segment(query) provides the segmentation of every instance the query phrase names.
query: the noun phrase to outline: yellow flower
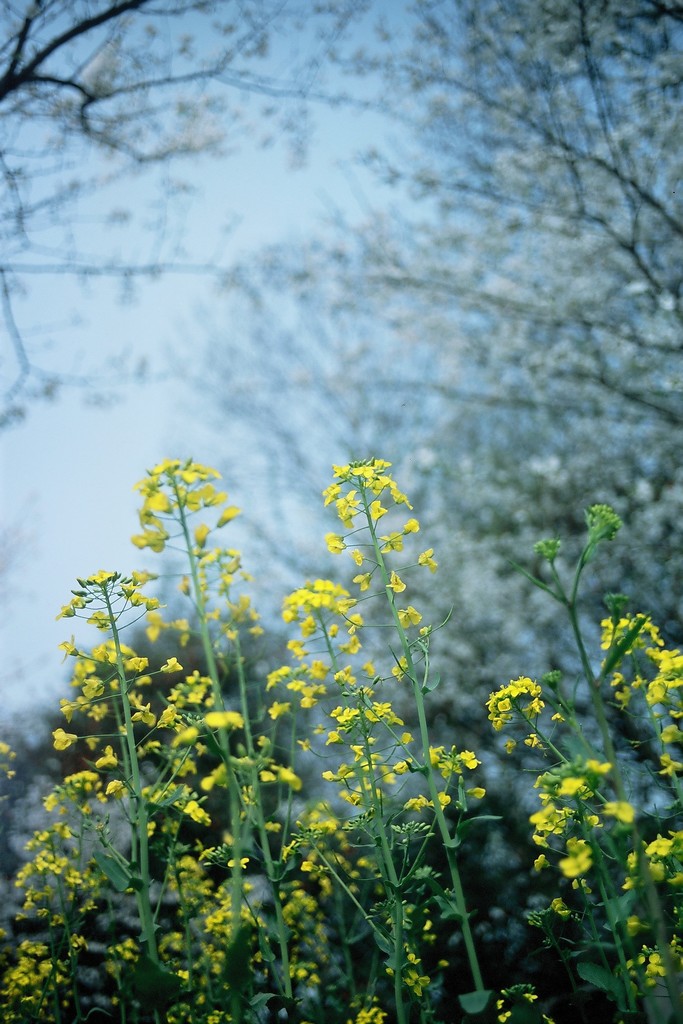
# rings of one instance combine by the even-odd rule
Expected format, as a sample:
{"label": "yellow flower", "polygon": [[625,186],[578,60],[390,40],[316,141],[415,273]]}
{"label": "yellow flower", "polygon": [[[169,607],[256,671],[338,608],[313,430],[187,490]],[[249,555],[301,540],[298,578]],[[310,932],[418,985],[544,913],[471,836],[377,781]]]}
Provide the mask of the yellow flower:
{"label": "yellow flower", "polygon": [[300,791],[302,787],[302,780],[296,775],[292,769],[284,766],[277,766],[277,773],[278,781],[282,782],[291,787],[295,791]]}
{"label": "yellow flower", "polygon": [[603,810],[606,815],[614,817],[619,821],[623,823],[629,824],[633,823],[635,816],[635,811],[632,805],[625,801],[609,801],[604,804]]}
{"label": "yellow flower", "polygon": [[112,780],[107,786],[105,792],[107,796],[113,797],[116,799],[120,799],[123,795],[125,791],[125,784],[120,780]]}
{"label": "yellow flower", "polygon": [[661,736],[662,742],[666,744],[671,743],[680,743],[683,738],[683,732],[676,724],[671,724],[662,729]]}
{"label": "yellow flower", "polygon": [[372,576],[370,572],[359,574],[353,577],[353,582],[359,585],[361,592],[365,591],[369,588],[371,581]]}
{"label": "yellow flower", "polygon": [[645,851],[648,857],[655,856],[661,858],[669,856],[672,852],[674,843],[672,839],[668,839],[658,835],[656,839],[649,843],[646,847]]}
{"label": "yellow flower", "polygon": [[334,554],[340,554],[346,547],[343,537],[331,532],[325,535],[325,541],[329,551]]}
{"label": "yellow flower", "polygon": [[392,590],[395,593],[403,592],[406,588],[406,584],[401,579],[395,571],[392,571],[390,581],[387,585],[387,588]]}
{"label": "yellow flower", "polygon": [[418,557],[418,564],[429,568],[430,572],[435,573],[439,564],[433,558],[434,551],[431,547],[423,552]]}
{"label": "yellow flower", "polygon": [[209,816],[206,812],[195,799],[191,799],[185,806],[183,810],[190,818],[199,824],[202,824],[208,826],[211,824],[211,820]]}
{"label": "yellow flower", "polygon": [[563,874],[568,878],[575,878],[586,873],[592,865],[592,852],[590,846],[587,841],[582,839],[570,838],[566,844],[568,856],[559,860],[559,867]]}
{"label": "yellow flower", "polygon": [[151,706],[149,702],[147,705],[141,706],[143,705],[137,706],[135,712],[132,716],[132,721],[140,721],[151,727],[156,724],[156,717],[151,711]]}
{"label": "yellow flower", "polygon": [[243,717],[240,713],[231,711],[214,711],[208,713],[205,717],[204,721],[209,728],[220,728],[239,729],[244,726],[244,721]]}
{"label": "yellow flower", "polygon": [[633,937],[641,932],[649,930],[650,926],[635,915],[632,915],[627,918],[626,927],[628,935]]}
{"label": "yellow flower", "polygon": [[165,708],[160,717],[157,724],[159,728],[167,728],[173,725],[177,719],[178,713],[176,708],[170,705]]}
{"label": "yellow flower", "polygon": [[149,663],[148,659],[145,657],[139,657],[135,656],[129,658],[124,661],[124,666],[127,671],[138,672],[142,672],[148,667]]}
{"label": "yellow flower", "polygon": [[199,735],[199,731],[196,726],[188,726],[176,735],[172,744],[174,748],[180,745],[192,745]]}
{"label": "yellow flower", "polygon": [[291,702],[284,702],[274,701],[268,710],[269,716],[274,720],[276,720],[283,715],[289,712],[291,708]]}
{"label": "yellow flower", "polygon": [[571,911],[561,898],[555,898],[551,903],[551,909],[562,918],[565,919],[571,916]]}
{"label": "yellow flower", "polygon": [[118,759],[111,745],[107,745],[104,754],[95,762],[95,766],[100,769],[115,768],[118,764]]}
{"label": "yellow flower", "polygon": [[387,512],[387,508],[383,507],[379,499],[375,499],[377,500],[372,501],[369,507],[370,514],[373,518],[377,520],[384,516]]}
{"label": "yellow flower", "polygon": [[404,546],[404,537],[403,533],[393,532],[388,535],[381,536],[380,540],[384,543],[381,549],[382,553],[387,553],[393,551],[402,551]]}
{"label": "yellow flower", "polygon": [[78,735],[66,733],[61,727],[53,731],[54,747],[57,750],[65,750],[78,740]]}
{"label": "yellow flower", "polygon": [[411,605],[406,608],[406,609],[398,611],[398,615],[401,626],[405,629],[415,625],[418,625],[422,619],[422,615]]}
{"label": "yellow flower", "polygon": [[683,763],[674,759],[666,753],[661,755],[660,760],[662,767],[658,774],[673,776],[678,772],[683,771]]}
{"label": "yellow flower", "polygon": [[216,525],[219,528],[231,521],[240,514],[240,509],[234,505],[225,507],[218,520]]}
{"label": "yellow flower", "polygon": [[581,789],[585,787],[585,779],[578,777],[565,777],[562,781],[558,790],[558,795],[563,796],[575,796]]}
{"label": "yellow flower", "polygon": [[160,671],[166,673],[171,673],[183,671],[183,667],[180,664],[175,657],[170,657],[161,667]]}
{"label": "yellow flower", "polygon": [[206,541],[211,531],[209,526],[205,524],[199,524],[194,531],[194,537],[197,548],[202,549],[205,547]]}

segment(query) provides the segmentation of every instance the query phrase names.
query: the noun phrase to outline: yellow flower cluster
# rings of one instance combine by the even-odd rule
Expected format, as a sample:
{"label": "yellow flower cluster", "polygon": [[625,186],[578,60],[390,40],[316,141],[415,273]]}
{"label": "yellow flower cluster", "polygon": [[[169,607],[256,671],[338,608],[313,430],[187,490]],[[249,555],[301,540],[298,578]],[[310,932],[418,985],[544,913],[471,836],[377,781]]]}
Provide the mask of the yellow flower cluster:
{"label": "yellow flower cluster", "polygon": [[520,677],[490,695],[486,705],[489,711],[489,719],[497,731],[501,730],[512,721],[515,713],[521,717],[529,723],[540,715],[545,706],[542,696],[541,686],[527,677]]}
{"label": "yellow flower cluster", "polygon": [[[218,490],[211,481],[221,477],[216,471],[191,460],[164,460],[148,472],[147,476],[134,486],[144,499],[138,516],[143,531],[132,538],[133,544],[139,548],[149,548],[157,553],[163,551],[170,537],[169,528],[179,531],[187,531],[187,515],[203,510],[223,506],[215,524],[218,529],[239,515],[239,509],[227,505],[227,493]],[[197,550],[203,549],[210,527],[202,523],[194,529],[194,540]]]}

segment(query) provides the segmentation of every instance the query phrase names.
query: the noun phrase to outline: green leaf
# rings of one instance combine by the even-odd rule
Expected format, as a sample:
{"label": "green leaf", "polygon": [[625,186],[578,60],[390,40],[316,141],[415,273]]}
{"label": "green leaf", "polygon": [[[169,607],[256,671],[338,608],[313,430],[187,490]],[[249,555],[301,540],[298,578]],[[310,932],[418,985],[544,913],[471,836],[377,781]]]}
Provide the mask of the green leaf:
{"label": "green leaf", "polygon": [[250,999],[249,1004],[251,1008],[256,1009],[267,1004],[270,1000],[279,998],[279,993],[265,992],[263,993],[259,993],[255,995]]}
{"label": "green leaf", "polygon": [[248,983],[252,977],[251,958],[251,931],[249,927],[244,926],[239,929],[235,938],[230,944],[227,951],[224,975],[230,986],[237,990],[243,989]]}
{"label": "green leaf", "polygon": [[461,1008],[465,1012],[467,1021],[477,1021],[483,1024],[488,1024],[489,1020],[494,1021],[496,1017],[495,1008],[495,1001],[496,993],[492,990],[483,990],[459,995],[458,998]]}
{"label": "green leaf", "polygon": [[431,692],[437,689],[441,682],[441,678],[440,674],[436,674],[434,678],[427,681],[423,684],[422,689],[423,694]]}
{"label": "green leaf", "polygon": [[613,898],[609,898],[604,901],[604,905],[611,910],[616,920],[624,924],[632,912],[637,896],[637,892],[633,889]]}
{"label": "green leaf", "polygon": [[154,802],[153,806],[156,808],[171,806],[176,800],[186,792],[186,788],[182,786],[175,786],[163,799]]}
{"label": "green leaf", "polygon": [[609,650],[605,660],[602,672],[603,678],[607,676],[621,661],[626,651],[630,648],[648,620],[648,616],[640,615],[636,619],[633,625],[621,639]]}
{"label": "green leaf", "polygon": [[539,1007],[534,1003],[530,1003],[527,1001],[521,1001],[512,1006],[510,1011],[510,1015],[507,1020],[506,1024],[543,1024],[544,1017]]}
{"label": "green leaf", "polygon": [[502,816],[485,814],[485,815],[472,816],[463,820],[457,825],[456,830],[457,834],[460,836],[466,833],[473,825],[486,822],[503,820]]}
{"label": "green leaf", "polygon": [[133,973],[133,985],[136,995],[146,1004],[158,1008],[162,1007],[175,1000],[180,993],[183,984],[180,978],[151,959],[148,955],[144,954],[136,963]]}
{"label": "green leaf", "polygon": [[512,560],[508,560],[508,564],[523,576],[536,587],[544,591],[556,600],[561,601],[561,599],[555,591],[541,580],[531,574],[522,566]]}
{"label": "green leaf", "polygon": [[128,865],[123,865],[116,859],[102,850],[96,850],[93,856],[98,866],[108,879],[117,892],[123,892],[132,885],[132,876]]}
{"label": "green leaf", "polygon": [[224,758],[224,754],[218,742],[213,734],[209,729],[202,736],[202,742],[205,743],[210,752],[217,756],[222,762]]}
{"label": "green leaf", "polygon": [[577,965],[577,972],[582,979],[598,989],[614,997],[618,995],[620,988],[620,984],[609,969],[603,966],[589,962],[579,962]]}
{"label": "green leaf", "polygon": [[393,944],[380,932],[374,929],[373,934],[376,943],[382,952],[391,955],[393,952]]}
{"label": "green leaf", "polygon": [[455,920],[460,921],[463,919],[461,914],[452,900],[447,897],[437,896],[435,898],[436,902],[440,909],[442,920]]}

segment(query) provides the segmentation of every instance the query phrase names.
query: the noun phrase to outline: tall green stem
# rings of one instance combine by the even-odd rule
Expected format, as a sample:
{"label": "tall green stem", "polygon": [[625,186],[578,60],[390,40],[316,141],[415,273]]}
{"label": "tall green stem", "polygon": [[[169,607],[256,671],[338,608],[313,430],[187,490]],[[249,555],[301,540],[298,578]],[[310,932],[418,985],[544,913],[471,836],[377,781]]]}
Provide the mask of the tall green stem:
{"label": "tall green stem", "polygon": [[[239,786],[233,769],[228,732],[225,728],[218,728],[220,750],[227,777],[229,808],[232,835],[231,890],[232,935],[236,940],[241,926],[242,886],[242,813]],[[183,501],[175,480],[174,486],[180,524],[183,535],[190,572],[193,599],[198,619],[202,647],[211,684],[215,710],[225,710],[216,658],[209,629],[204,591]],[[231,1002],[233,1018],[238,1023],[242,1017],[242,1008],[239,993],[235,992]]]}
{"label": "tall green stem", "polygon": [[[554,568],[553,574],[558,590],[553,596],[564,605],[567,610],[585,678],[588,685],[591,702],[603,745],[604,754],[612,766],[610,774],[618,800],[628,803],[628,795],[605,711],[602,690],[603,677],[593,673],[581,632],[577,610],[579,583],[587,561],[588,547],[581,554],[574,577],[571,594],[567,595]],[[636,856],[638,876],[642,886],[659,953],[665,970],[664,980],[671,1003],[676,1024],[683,1024],[683,1007],[677,982],[678,976],[667,937],[662,908],[638,826],[635,820],[631,825],[632,846]],[[614,938],[618,942],[618,934],[613,930]]]}
{"label": "tall green stem", "polygon": [[[102,590],[108,613],[115,650],[117,672],[119,680],[121,703],[124,719],[124,735],[131,775],[131,785],[134,810],[133,825],[133,860],[137,859],[137,868],[141,882],[135,891],[143,939],[148,957],[155,963],[159,962],[152,908],[149,896],[151,879],[149,865],[149,853],[148,830],[149,821],[147,803],[143,793],[128,690],[128,684],[119,634],[109,592],[105,583]],[[137,845],[137,858],[134,857]]]}
{"label": "tall green stem", "polygon": [[423,691],[419,681],[412,653],[412,649],[398,615],[394,592],[390,584],[391,580],[380,546],[367,499],[365,487],[362,492],[366,517],[371,537],[375,557],[381,576],[395,628],[400,639],[402,654],[405,660],[407,676],[411,681],[418,718],[422,751],[422,758],[430,795],[438,828],[445,848],[457,914],[460,922],[473,983],[476,991],[485,990],[471,926],[463,887],[456,856],[454,839],[451,834],[440,800],[431,760],[429,735]]}
{"label": "tall green stem", "polygon": [[235,650],[235,662],[240,694],[241,711],[244,721],[244,731],[247,754],[251,767],[251,786],[254,797],[256,824],[267,877],[270,884],[275,914],[282,975],[281,983],[285,996],[291,1000],[293,995],[287,932],[282,902],[279,889],[279,874],[275,869],[262,804],[260,799],[258,770],[256,766],[258,755],[254,741],[247,695],[247,683],[240,643],[238,635],[234,640]]}

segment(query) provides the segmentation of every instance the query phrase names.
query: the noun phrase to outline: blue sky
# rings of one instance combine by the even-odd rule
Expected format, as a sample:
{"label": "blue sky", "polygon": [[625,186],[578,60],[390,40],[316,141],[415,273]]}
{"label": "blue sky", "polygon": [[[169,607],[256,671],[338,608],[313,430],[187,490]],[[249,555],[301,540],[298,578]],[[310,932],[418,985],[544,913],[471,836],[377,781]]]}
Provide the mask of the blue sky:
{"label": "blue sky", "polygon": [[[2,486],[0,512],[4,526],[16,532],[15,556],[5,577],[0,620],[3,653],[0,684],[5,709],[21,718],[63,694],[68,674],[57,645],[72,634],[75,620],[54,620],[61,605],[67,602],[76,578],[103,568],[127,571],[140,565],[140,554],[128,540],[137,527],[133,486],[148,467],[165,457],[190,455],[209,462],[216,454],[202,450],[208,436],[201,423],[201,398],[177,378],[124,387],[109,403],[80,388],[66,389],[54,403],[31,406],[25,421],[1,433]],[[202,159],[179,172],[195,182],[198,192],[187,207],[185,240],[189,253],[211,252],[225,240],[223,261],[314,228],[331,204],[358,213],[358,184],[343,165],[385,129],[375,117],[336,110],[318,111],[316,131],[306,166],[293,171],[285,143],[263,150],[249,144],[223,160]],[[106,282],[83,287],[62,277],[40,280],[19,308],[24,323],[51,324],[45,335],[44,360],[68,375],[123,351],[146,357],[154,368],[162,367],[169,348],[203,347],[207,341],[193,319],[199,305],[211,310],[214,321],[220,318],[222,299],[212,284],[197,277],[175,276],[141,286],[134,302],[119,303],[117,286]],[[120,234],[122,249],[149,246],[149,238],[134,224],[103,240],[109,245]],[[138,213],[153,194],[144,182],[125,187],[122,197]],[[249,514],[250,494],[233,494],[234,499]],[[232,218],[233,228],[224,237],[220,228]],[[80,231],[87,230],[88,211],[85,207]],[[90,634],[82,629],[76,636],[87,644]],[[94,227],[93,248],[103,242]],[[254,478],[254,496],[265,482]],[[226,323],[226,329],[241,331],[243,325]],[[116,204],[115,190],[106,201]]]}

